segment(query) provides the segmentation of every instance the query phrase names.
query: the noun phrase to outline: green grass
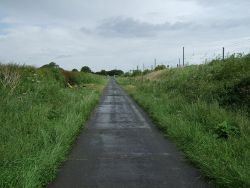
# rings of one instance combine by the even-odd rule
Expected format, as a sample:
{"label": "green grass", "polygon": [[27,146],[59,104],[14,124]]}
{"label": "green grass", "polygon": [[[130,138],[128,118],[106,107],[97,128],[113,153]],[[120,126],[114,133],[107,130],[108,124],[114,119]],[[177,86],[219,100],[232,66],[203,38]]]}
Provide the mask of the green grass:
{"label": "green grass", "polygon": [[0,187],[24,187],[26,188],[41,187],[45,185],[55,177],[59,165],[66,157],[72,143],[88,118],[99,99],[100,94],[106,82],[104,77],[87,74],[81,74],[81,84],[83,85],[76,85],[71,88],[67,87],[66,78],[59,69],[36,69],[32,67],[12,65],[0,65],[0,140]]}
{"label": "green grass", "polygon": [[120,78],[119,81],[124,87],[149,114],[167,137],[174,141],[194,165],[201,169],[204,174],[219,187],[250,187],[250,151],[249,147],[250,141],[250,120],[249,116],[250,74],[250,55],[237,57],[229,57],[225,62],[217,60],[205,65],[195,65],[177,69],[166,70],[165,74],[157,81],[141,81],[140,78]]}

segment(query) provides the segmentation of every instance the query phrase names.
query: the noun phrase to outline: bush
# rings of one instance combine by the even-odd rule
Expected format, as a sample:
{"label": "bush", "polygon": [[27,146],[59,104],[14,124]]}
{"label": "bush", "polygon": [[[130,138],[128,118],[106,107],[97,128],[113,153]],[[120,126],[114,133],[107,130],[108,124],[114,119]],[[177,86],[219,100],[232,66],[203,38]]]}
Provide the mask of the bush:
{"label": "bush", "polygon": [[154,70],[157,71],[161,70],[166,69],[166,66],[164,65],[160,65],[156,66]]}
{"label": "bush", "polygon": [[95,75],[91,73],[77,72],[64,71],[62,72],[65,79],[66,83],[69,83],[71,85],[81,85],[93,83],[97,83],[102,84],[104,80],[104,77],[97,75]]}

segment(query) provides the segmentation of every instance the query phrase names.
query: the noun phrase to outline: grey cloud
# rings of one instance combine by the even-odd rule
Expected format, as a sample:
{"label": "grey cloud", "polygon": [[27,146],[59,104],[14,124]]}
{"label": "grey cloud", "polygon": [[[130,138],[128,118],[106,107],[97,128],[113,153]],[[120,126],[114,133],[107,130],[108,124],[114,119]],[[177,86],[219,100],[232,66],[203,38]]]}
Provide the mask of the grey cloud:
{"label": "grey cloud", "polygon": [[185,28],[190,27],[193,25],[190,23],[178,22],[174,24],[169,24],[171,23],[166,22],[162,24],[153,24],[139,21],[132,18],[129,18],[118,17],[114,18],[108,19],[102,21],[102,22],[96,29],[97,34],[107,37],[121,37],[128,38],[147,37],[151,37],[155,36],[160,32],[174,31]]}
{"label": "grey cloud", "polygon": [[210,29],[212,29],[221,31],[229,29],[238,28],[249,28],[250,26],[250,21],[248,17],[238,17],[240,18],[223,19],[218,19],[210,20],[210,22],[205,24],[207,25],[202,27],[204,27]]}
{"label": "grey cloud", "polygon": [[249,0],[229,0],[231,1],[227,0],[177,0],[180,1],[194,1],[198,3],[204,5],[208,5],[208,6],[210,5],[212,6],[217,5],[215,6],[219,5],[238,4],[236,5],[244,4],[248,4],[250,3]]}
{"label": "grey cloud", "polygon": [[104,20],[101,24],[101,25],[97,27],[97,30],[98,34],[105,36],[125,37],[146,37],[155,35],[156,27],[155,29],[156,26],[147,23],[143,23],[135,20],[131,18],[127,18],[117,17],[119,18],[115,18]]}
{"label": "grey cloud", "polygon": [[60,59],[69,58],[73,56],[71,55],[67,55],[61,54],[63,55],[58,55],[58,56],[54,58],[56,59]]}
{"label": "grey cloud", "polygon": [[81,30],[83,33],[88,34],[99,35],[103,37],[116,38],[146,38],[155,37],[159,35],[157,34],[163,33],[165,34],[171,32],[179,33],[182,32],[191,34],[192,33],[197,35],[202,33],[212,31],[210,32],[219,31],[221,32],[225,30],[236,28],[249,27],[250,25],[250,21],[248,17],[237,17],[229,19],[217,18],[212,19],[208,20],[204,20],[199,22],[194,20],[193,22],[177,22],[173,24],[166,22],[162,24],[153,24],[139,21],[134,19],[130,17],[124,17],[118,16],[120,17],[106,19],[101,21],[98,26],[94,29],[89,29],[85,27],[82,27]]}
{"label": "grey cloud", "polygon": [[86,34],[90,34],[94,32],[92,30],[85,27],[81,27],[80,30],[82,32]]}
{"label": "grey cloud", "polygon": [[250,22],[240,22],[229,20],[227,21],[223,21],[213,22],[215,23],[211,24],[211,28],[212,27],[215,29],[230,29],[240,27],[248,27],[250,26]]}

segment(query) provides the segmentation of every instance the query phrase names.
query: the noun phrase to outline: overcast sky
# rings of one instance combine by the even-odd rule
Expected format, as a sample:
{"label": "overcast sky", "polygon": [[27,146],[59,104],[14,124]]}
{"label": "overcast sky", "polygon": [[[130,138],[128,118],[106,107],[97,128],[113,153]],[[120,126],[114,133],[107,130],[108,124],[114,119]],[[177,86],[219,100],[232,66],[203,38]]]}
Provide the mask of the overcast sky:
{"label": "overcast sky", "polygon": [[0,0],[0,61],[5,63],[10,62],[40,66],[53,61],[66,69],[79,68],[86,65],[95,71],[114,68],[126,70],[135,69],[136,65],[150,67],[156,57],[157,63],[175,66],[182,53],[182,45],[186,50],[186,61],[190,63],[201,63],[207,58],[212,58],[220,54],[224,45],[227,53],[250,52],[250,0],[40,0]]}

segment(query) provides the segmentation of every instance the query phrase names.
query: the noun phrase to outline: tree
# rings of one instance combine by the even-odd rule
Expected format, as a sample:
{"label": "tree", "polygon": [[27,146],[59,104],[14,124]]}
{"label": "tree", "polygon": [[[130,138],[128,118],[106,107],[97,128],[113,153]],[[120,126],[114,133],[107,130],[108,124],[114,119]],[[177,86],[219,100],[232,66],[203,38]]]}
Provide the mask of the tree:
{"label": "tree", "polygon": [[102,70],[100,71],[95,73],[95,74],[102,75],[107,75],[107,71],[106,70]]}
{"label": "tree", "polygon": [[60,68],[59,65],[58,66],[55,62],[51,62],[48,64],[46,64],[41,67],[42,68],[58,68],[56,69]]}
{"label": "tree", "polygon": [[166,66],[164,65],[158,65],[157,67],[156,65],[155,71],[166,69]]}
{"label": "tree", "polygon": [[119,76],[124,74],[125,73],[121,70],[119,70],[113,69],[115,70],[108,71],[108,75],[112,76],[117,75]]}
{"label": "tree", "polygon": [[72,69],[72,72],[78,72],[78,70],[76,69]]}
{"label": "tree", "polygon": [[145,75],[151,72],[149,69],[145,69],[143,72],[143,75]]}
{"label": "tree", "polygon": [[84,66],[81,68],[81,72],[85,72],[90,73],[92,72],[90,68],[88,66]]}

